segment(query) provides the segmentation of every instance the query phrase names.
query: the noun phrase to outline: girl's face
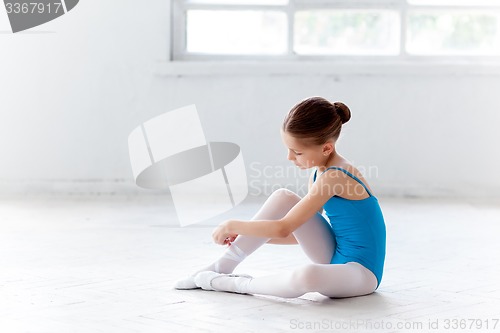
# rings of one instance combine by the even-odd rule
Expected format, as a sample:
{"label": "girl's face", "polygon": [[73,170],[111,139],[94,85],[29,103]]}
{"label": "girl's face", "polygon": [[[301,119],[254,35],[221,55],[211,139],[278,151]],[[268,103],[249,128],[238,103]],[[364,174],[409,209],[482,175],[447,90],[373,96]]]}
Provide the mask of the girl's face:
{"label": "girl's face", "polygon": [[291,161],[297,166],[302,169],[306,169],[320,165],[324,164],[328,158],[328,154],[325,157],[325,153],[329,152],[329,144],[313,146],[304,146],[299,139],[297,139],[281,129],[281,136],[286,148],[287,148],[288,152],[287,158]]}

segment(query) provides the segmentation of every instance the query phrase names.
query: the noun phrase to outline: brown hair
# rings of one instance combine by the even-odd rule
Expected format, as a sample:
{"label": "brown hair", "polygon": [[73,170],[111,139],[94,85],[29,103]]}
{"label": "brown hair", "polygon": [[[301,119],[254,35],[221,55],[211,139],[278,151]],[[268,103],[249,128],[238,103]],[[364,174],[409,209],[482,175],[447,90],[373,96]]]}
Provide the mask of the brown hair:
{"label": "brown hair", "polygon": [[296,104],[288,113],[283,121],[282,130],[299,139],[305,139],[305,145],[322,145],[330,139],[338,140],[341,130],[342,124],[348,122],[351,117],[350,109],[343,102],[336,102],[332,103],[321,97],[310,97]]}

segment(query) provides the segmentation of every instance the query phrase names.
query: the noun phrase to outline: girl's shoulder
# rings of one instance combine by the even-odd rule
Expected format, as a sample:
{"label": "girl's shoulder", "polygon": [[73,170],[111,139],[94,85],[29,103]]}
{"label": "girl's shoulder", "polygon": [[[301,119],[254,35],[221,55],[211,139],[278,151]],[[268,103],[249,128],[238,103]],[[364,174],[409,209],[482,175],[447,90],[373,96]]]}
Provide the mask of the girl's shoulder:
{"label": "girl's shoulder", "polygon": [[[318,176],[324,173],[336,174],[341,175],[344,180],[348,183],[355,185],[359,183],[343,171],[336,168],[339,168],[349,172],[351,174],[356,177],[367,187],[369,191],[373,193],[372,189],[369,186],[366,180],[358,169],[351,164],[347,163],[336,163],[338,164],[328,166],[323,172],[316,171]],[[360,197],[357,195],[353,195],[355,196],[348,199],[354,199],[354,197]]]}

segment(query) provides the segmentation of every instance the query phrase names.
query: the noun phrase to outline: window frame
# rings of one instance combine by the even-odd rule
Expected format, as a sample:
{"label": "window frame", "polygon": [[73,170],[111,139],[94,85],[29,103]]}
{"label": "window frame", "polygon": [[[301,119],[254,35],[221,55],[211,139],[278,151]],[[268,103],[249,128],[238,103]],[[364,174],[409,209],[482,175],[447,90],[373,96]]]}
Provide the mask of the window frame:
{"label": "window frame", "polygon": [[[252,62],[256,61],[293,63],[299,61],[307,62],[318,61],[324,62],[375,63],[391,63],[395,62],[406,63],[450,63],[457,64],[484,63],[495,64],[500,63],[500,55],[452,55],[448,54],[433,55],[409,54],[406,49],[407,19],[407,12],[414,9],[419,10],[483,10],[495,10],[500,12],[500,4],[488,6],[480,5],[424,5],[410,4],[408,0],[377,0],[376,2],[368,0],[341,0],[333,2],[329,0],[289,0],[288,4],[282,5],[244,5],[210,4],[197,3],[186,0],[171,0],[170,16],[171,20],[168,62],[191,62],[195,61],[206,62]],[[309,9],[370,9],[393,10],[400,11],[400,28],[399,55],[300,55],[293,52],[294,13],[298,10]],[[287,53],[283,55],[235,55],[213,54],[198,54],[186,52],[186,12],[191,9],[244,10],[249,9],[260,10],[264,9],[284,11],[288,18],[288,34]]]}

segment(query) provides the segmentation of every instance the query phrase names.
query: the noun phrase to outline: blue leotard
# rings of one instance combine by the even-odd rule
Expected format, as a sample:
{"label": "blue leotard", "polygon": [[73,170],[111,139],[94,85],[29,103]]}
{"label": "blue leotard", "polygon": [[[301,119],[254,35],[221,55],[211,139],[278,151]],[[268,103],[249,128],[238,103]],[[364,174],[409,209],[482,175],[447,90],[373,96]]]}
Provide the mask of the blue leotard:
{"label": "blue leotard", "polygon": [[[361,264],[373,272],[378,281],[377,288],[380,284],[382,276],[385,258],[386,240],[386,229],[383,215],[377,199],[358,178],[346,170],[338,167],[333,166],[327,168],[323,173],[330,169],[334,168],[342,171],[353,178],[363,186],[370,196],[368,198],[360,200],[352,200],[343,198],[336,195],[330,198],[323,207],[328,218],[334,234],[335,233],[336,247],[330,263],[333,264],[342,264],[353,261]],[[314,175],[314,181],[316,180],[317,168]]]}

